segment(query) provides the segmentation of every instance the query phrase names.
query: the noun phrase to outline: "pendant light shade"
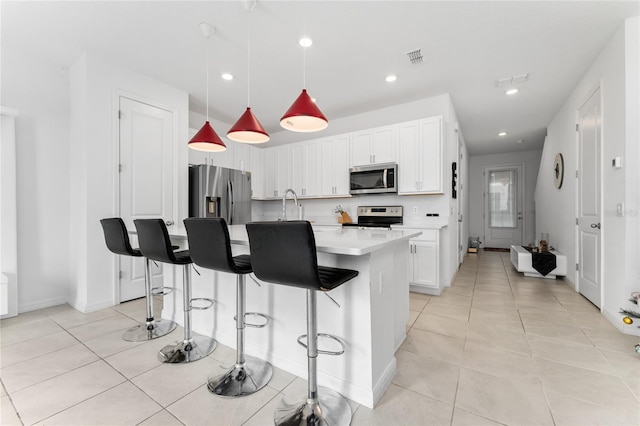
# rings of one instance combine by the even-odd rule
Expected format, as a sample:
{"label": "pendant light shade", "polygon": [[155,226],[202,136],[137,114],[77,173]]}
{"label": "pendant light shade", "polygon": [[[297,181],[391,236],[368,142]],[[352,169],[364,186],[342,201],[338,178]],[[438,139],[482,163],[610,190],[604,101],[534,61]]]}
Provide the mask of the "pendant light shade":
{"label": "pendant light shade", "polygon": [[214,152],[221,152],[226,150],[226,146],[214,130],[207,120],[201,129],[200,129],[188,143],[189,148],[201,151]]}
{"label": "pendant light shade", "polygon": [[261,124],[252,112],[250,107],[247,107],[246,110],[238,120],[227,133],[227,136],[234,141],[246,143],[263,143],[269,141],[269,136]]}
{"label": "pendant light shade", "polygon": [[304,88],[302,92],[282,117],[280,123],[282,127],[288,130],[299,132],[313,132],[325,129],[328,125],[328,121],[324,115],[312,100]]}

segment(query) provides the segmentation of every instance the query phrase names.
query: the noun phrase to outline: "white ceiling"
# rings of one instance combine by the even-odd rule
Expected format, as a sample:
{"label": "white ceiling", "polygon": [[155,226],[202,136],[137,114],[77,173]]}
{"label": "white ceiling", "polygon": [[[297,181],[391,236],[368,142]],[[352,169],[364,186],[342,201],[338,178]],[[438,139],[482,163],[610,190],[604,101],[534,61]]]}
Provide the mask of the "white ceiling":
{"label": "white ceiling", "polygon": [[[306,52],[306,87],[329,120],[446,93],[450,93],[471,155],[540,149],[550,120],[586,70],[625,18],[639,15],[639,1],[439,1],[262,1],[251,11],[251,108],[272,137],[271,145],[311,137],[282,131],[278,120],[298,95],[303,85],[303,51],[297,40],[306,33],[315,42]],[[249,14],[241,1],[51,1],[1,1],[2,49],[23,49],[66,69],[86,50],[97,52],[116,62],[190,93],[190,109],[204,114],[206,101],[205,52],[207,43],[198,25],[205,20],[218,29],[210,41],[210,116],[232,125],[247,106],[247,42]],[[499,78],[529,73],[529,81],[519,85],[520,93],[509,98],[495,83]],[[411,66],[405,52],[421,47],[425,63]],[[231,72],[236,77],[230,83],[219,78],[222,71]],[[388,73],[397,74],[398,80],[390,85],[383,80]],[[510,133],[505,137],[496,136],[502,130]],[[229,129],[216,129],[222,136]]]}

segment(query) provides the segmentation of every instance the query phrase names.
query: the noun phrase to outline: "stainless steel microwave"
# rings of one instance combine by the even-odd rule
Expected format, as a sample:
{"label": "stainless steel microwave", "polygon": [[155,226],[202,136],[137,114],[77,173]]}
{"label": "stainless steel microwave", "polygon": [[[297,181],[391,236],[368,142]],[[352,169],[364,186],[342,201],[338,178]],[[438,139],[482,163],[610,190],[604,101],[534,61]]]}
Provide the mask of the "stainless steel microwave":
{"label": "stainless steel microwave", "polygon": [[350,169],[350,194],[366,194],[389,193],[397,193],[397,164],[393,163],[380,164],[363,166],[355,166]]}

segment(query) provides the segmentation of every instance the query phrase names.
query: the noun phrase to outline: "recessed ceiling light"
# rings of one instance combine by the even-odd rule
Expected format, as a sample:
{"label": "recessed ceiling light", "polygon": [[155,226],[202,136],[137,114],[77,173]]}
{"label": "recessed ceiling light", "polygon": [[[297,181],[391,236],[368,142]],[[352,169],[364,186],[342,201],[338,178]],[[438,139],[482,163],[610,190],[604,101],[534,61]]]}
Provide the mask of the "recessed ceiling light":
{"label": "recessed ceiling light", "polygon": [[393,82],[397,80],[397,76],[392,74],[387,76],[386,75],[385,80],[387,82]]}
{"label": "recessed ceiling light", "polygon": [[233,75],[229,73],[224,73],[221,75],[223,79],[229,81],[234,79]]}
{"label": "recessed ceiling light", "polygon": [[312,41],[311,39],[307,37],[304,37],[299,40],[299,44],[303,47],[308,47],[312,45]]}
{"label": "recessed ceiling light", "polygon": [[510,89],[506,91],[506,94],[509,95],[513,95],[517,93],[518,93],[518,89],[514,88],[515,89]]}
{"label": "recessed ceiling light", "polygon": [[507,132],[502,132],[498,133],[498,136],[506,136],[507,134]]}

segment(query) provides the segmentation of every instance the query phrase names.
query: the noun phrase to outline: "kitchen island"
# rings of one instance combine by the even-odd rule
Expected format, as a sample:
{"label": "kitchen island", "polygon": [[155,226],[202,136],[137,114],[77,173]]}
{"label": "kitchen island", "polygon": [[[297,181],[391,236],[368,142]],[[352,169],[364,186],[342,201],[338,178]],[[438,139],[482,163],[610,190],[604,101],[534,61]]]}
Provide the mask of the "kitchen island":
{"label": "kitchen island", "polygon": [[[318,363],[318,385],[332,388],[351,400],[372,408],[386,390],[396,371],[395,353],[406,337],[406,325],[409,309],[409,287],[407,273],[409,257],[408,240],[421,234],[414,231],[341,228],[314,228],[319,265],[359,270],[359,276],[328,293],[340,306],[327,297],[318,295],[318,332],[336,335],[347,345],[343,356],[320,356]],[[298,336],[306,333],[306,290],[261,282],[259,286],[247,278],[246,311],[266,314],[271,320],[263,329],[246,328],[246,353],[267,360],[275,366],[303,378],[307,377],[307,364],[306,351],[295,342]],[[194,332],[211,336],[225,345],[236,348],[235,312],[236,275],[196,267],[201,275],[192,272],[192,298],[213,298],[216,302],[210,310],[192,310],[192,324]],[[182,323],[182,268],[166,267],[164,277],[165,284],[178,290],[164,296],[162,318]],[[234,256],[250,253],[245,225],[232,225],[229,229]],[[183,229],[172,232],[172,240],[186,248],[186,233]],[[335,343],[320,338],[319,348],[335,350]]]}

